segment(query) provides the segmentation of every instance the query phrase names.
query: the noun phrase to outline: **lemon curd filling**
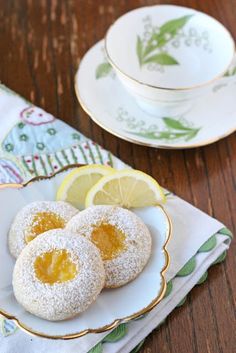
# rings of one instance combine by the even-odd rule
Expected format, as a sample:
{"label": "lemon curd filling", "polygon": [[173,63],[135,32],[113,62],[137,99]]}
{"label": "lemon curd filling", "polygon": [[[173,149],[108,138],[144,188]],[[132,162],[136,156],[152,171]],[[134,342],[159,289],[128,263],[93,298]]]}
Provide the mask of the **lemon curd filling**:
{"label": "lemon curd filling", "polygon": [[78,268],[76,264],[72,261],[69,254],[67,250],[63,249],[61,250],[55,250],[48,252],[46,252],[41,255],[37,257],[34,263],[34,268],[36,276],[41,282],[51,285],[55,283],[61,283],[72,280],[75,278],[78,273]]}
{"label": "lemon curd filling", "polygon": [[125,234],[114,226],[106,223],[102,223],[102,224],[94,228],[94,229],[91,236],[91,241],[97,246],[100,251],[103,260],[111,260],[118,256],[120,252],[126,249],[125,242],[125,238],[126,238]]}
{"label": "lemon curd filling", "polygon": [[44,232],[52,229],[63,228],[64,228],[65,224],[65,221],[58,215],[52,212],[39,212],[34,215],[31,225],[27,231],[25,238],[26,243],[28,243],[33,240],[36,236]]}

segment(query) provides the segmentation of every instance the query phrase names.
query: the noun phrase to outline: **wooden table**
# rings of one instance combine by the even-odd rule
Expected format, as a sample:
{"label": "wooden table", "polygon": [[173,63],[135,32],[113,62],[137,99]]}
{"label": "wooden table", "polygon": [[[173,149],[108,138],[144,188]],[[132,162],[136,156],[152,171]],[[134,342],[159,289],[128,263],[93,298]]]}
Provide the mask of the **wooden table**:
{"label": "wooden table", "polygon": [[[127,11],[140,6],[158,3],[170,3],[192,7],[212,15],[222,22],[236,38],[236,0],[170,0],[166,1],[138,0],[28,0],[0,0],[0,80],[8,86],[43,108],[67,122],[111,151],[127,163],[152,175],[163,185],[204,211],[222,221],[235,233],[236,223],[236,138],[235,134],[206,147],[189,150],[161,150],[138,146],[121,140],[104,131],[89,119],[77,102],[74,90],[74,75],[81,58],[92,45],[103,37],[109,25],[118,17]],[[236,275],[236,243],[234,240],[225,262],[210,269],[208,281],[194,289],[188,296],[186,304],[172,313],[160,329],[151,334],[144,345],[142,352],[181,353],[236,353],[235,333],[236,329],[235,311]]]}

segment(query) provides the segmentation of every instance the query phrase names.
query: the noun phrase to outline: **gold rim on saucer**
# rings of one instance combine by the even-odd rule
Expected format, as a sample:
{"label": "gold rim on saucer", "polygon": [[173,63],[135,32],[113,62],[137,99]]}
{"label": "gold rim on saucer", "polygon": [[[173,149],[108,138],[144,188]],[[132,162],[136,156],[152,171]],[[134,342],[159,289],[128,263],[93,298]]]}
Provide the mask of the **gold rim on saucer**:
{"label": "gold rim on saucer", "polygon": [[125,136],[106,126],[97,119],[86,106],[81,97],[77,83],[78,82],[77,75],[78,77],[79,68],[75,76],[74,86],[76,95],[79,102],[79,103],[87,115],[98,125],[103,129],[111,134],[128,142],[133,143],[139,145],[150,147],[164,149],[177,149],[175,150],[184,149],[188,149],[200,147],[208,145],[218,141],[228,136],[236,131],[236,127],[235,127],[231,129],[227,132],[214,138],[203,140],[202,142],[194,144],[179,144],[176,146],[158,144],[154,144],[137,140],[130,137]]}
{"label": "gold rim on saucer", "polygon": [[[122,323],[126,323],[143,315],[147,313],[153,309],[163,298],[166,292],[167,284],[164,274],[169,266],[170,261],[170,257],[167,249],[167,245],[170,239],[172,232],[172,224],[170,219],[163,206],[159,205],[157,206],[161,209],[167,220],[168,226],[168,230],[167,228],[165,243],[163,244],[162,251],[165,257],[165,263],[160,273],[162,282],[161,288],[157,296],[148,306],[133,314],[129,316],[122,318],[116,319],[111,323],[102,327],[94,329],[89,328],[80,332],[63,335],[49,335],[36,331],[29,327],[23,324],[18,318],[13,315],[8,313],[0,308],[0,313],[4,318],[12,320],[16,325],[24,331],[33,335],[44,338],[53,339],[57,340],[58,339],[66,340],[75,339],[81,337],[90,333],[102,333],[115,328]],[[74,168],[82,166],[81,164],[71,164],[61,169],[50,176],[38,176],[22,184],[13,183],[5,184],[0,184],[0,189],[11,188],[21,188],[26,187],[30,184],[42,180],[50,180],[58,174],[68,170]]]}

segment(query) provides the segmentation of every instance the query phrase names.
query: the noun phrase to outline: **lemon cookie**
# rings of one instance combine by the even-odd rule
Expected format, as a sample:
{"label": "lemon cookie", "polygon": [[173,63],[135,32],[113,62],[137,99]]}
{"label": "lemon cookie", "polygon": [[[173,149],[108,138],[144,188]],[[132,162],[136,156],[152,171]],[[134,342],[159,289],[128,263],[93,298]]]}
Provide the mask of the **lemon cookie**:
{"label": "lemon cookie", "polygon": [[23,249],[16,262],[13,274],[13,288],[16,299],[26,310],[35,315],[48,320],[54,321],[68,319],[84,311],[97,297],[104,285],[105,275],[103,264],[99,251],[92,243],[83,237],[79,237],[68,230],[55,229],[46,232],[40,235]]}
{"label": "lemon cookie", "polygon": [[106,278],[105,287],[112,288],[119,287],[133,280],[141,272],[148,261],[151,253],[151,244],[152,242],[150,233],[143,221],[132,212],[117,206],[108,206],[103,205],[90,207],[74,216],[67,224],[66,228],[76,233],[85,237],[94,243],[100,251],[104,263]]}
{"label": "lemon cookie", "polygon": [[46,231],[53,229],[60,228],[64,228],[66,224],[78,211],[78,210],[69,204],[65,202],[61,201],[37,201],[31,203],[27,205],[18,212],[12,224],[9,232],[9,236],[8,240],[10,252],[15,258],[17,258],[25,246],[32,240],[40,234]]}

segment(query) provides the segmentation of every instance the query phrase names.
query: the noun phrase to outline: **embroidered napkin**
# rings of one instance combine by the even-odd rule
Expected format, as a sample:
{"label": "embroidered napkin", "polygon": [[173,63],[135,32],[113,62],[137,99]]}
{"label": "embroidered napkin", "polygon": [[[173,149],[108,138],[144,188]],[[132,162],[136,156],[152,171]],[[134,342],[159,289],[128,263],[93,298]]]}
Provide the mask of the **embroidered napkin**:
{"label": "embroidered napkin", "polygon": [[[41,353],[55,351],[59,353],[79,352],[84,353],[119,353],[137,352],[144,338],[165,319],[174,308],[184,302],[186,296],[195,285],[204,281],[207,276],[207,269],[213,264],[223,260],[231,240],[231,233],[223,224],[202,212],[176,196],[167,191],[167,200],[166,209],[173,221],[173,234],[168,246],[171,261],[170,266],[166,274],[168,285],[166,295],[159,305],[143,318],[126,324],[122,324],[110,333],[92,334],[70,341],[54,341],[31,336],[17,328],[13,322],[1,318],[0,353],[18,353],[22,351],[26,353]],[[61,121],[25,100],[1,84],[0,87],[0,183],[16,182],[20,183],[38,175],[50,175],[64,166],[73,163],[98,163],[110,165],[120,169],[125,167],[124,163],[107,151]]]}

